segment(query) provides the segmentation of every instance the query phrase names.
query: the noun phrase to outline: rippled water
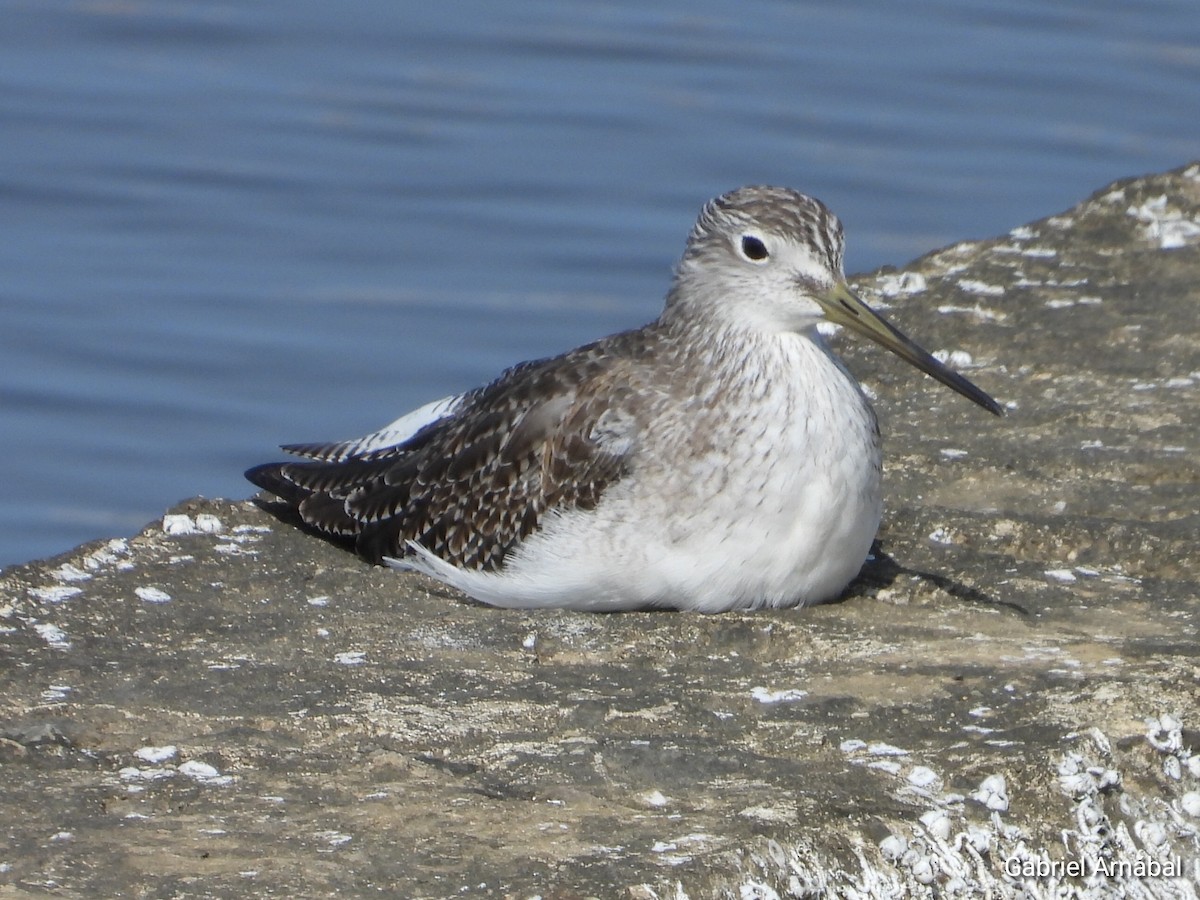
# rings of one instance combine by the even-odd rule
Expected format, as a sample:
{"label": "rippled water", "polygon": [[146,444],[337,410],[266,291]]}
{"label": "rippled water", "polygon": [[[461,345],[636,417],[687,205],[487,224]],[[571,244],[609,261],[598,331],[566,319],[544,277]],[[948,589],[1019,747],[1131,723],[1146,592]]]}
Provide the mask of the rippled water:
{"label": "rippled water", "polygon": [[1126,2],[792,2],[400,3],[390,0],[324,3],[8,0],[0,35],[0,409],[9,472],[0,495],[0,564],[56,553],[86,539],[131,532],[186,495],[249,496],[241,469],[272,457],[277,442],[345,437],[373,428],[419,402],[478,384],[509,364],[653,318],[693,215],[707,197],[745,182],[781,182],[821,196],[843,217],[849,233],[848,270],[900,262],[958,238],[986,236],[1067,206],[1114,178],[1172,167],[1200,155],[1200,21],[1193,0]]}

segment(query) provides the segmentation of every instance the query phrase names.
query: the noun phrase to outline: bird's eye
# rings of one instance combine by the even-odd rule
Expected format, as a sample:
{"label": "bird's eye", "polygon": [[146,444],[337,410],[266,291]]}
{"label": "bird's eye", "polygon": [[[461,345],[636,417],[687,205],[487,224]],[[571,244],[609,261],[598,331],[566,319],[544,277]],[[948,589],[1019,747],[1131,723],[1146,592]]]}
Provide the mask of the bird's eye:
{"label": "bird's eye", "polygon": [[767,248],[763,241],[759,238],[752,235],[744,235],[741,239],[741,248],[742,252],[747,259],[754,261],[761,261],[766,259],[769,255]]}

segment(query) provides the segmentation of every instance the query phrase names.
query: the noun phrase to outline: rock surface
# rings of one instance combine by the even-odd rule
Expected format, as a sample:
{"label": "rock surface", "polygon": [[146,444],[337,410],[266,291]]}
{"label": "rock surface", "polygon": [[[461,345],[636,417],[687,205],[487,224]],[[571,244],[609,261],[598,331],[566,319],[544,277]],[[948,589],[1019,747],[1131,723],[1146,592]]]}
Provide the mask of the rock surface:
{"label": "rock surface", "polygon": [[1193,896],[1200,871],[1200,555],[1194,546],[1200,523],[1200,164],[1171,173],[1116,183],[1075,208],[992,240],[944,248],[901,270],[861,277],[856,285],[924,345],[943,349],[1010,409],[997,421],[875,348],[838,341],[877,399],[886,441],[887,508],[877,556],[840,602],[812,609],[734,614],[515,612],[476,607],[430,581],[377,569],[279,522],[249,502],[190,500],[131,540],[104,541],[0,574],[0,895],[177,896],[384,894],[407,897],[662,898],[848,896]]}

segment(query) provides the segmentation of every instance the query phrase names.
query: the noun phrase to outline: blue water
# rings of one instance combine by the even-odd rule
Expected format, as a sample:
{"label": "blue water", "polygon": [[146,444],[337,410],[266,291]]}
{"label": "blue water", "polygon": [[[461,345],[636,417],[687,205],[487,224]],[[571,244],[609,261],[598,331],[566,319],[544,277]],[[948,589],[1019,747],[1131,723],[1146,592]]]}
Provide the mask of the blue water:
{"label": "blue water", "polygon": [[470,2],[178,0],[5,0],[0,28],[0,420],[8,470],[0,496],[0,565],[55,553],[92,538],[130,533],[188,495],[249,496],[241,469],[274,456],[277,442],[347,437],[373,428],[420,402],[476,385],[507,365],[653,318],[694,213],[706,198],[745,182],[785,183],[824,198],[847,223],[849,271],[904,261],[959,238],[987,236],[1064,208],[1116,177],[1174,167],[1200,155],[1200,14],[1193,0],[764,2]]}

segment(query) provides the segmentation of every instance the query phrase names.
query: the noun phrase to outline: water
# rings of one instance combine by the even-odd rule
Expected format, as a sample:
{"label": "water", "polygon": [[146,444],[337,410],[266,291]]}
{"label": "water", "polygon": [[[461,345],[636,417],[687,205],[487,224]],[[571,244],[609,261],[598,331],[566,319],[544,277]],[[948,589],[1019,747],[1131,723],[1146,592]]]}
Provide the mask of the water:
{"label": "water", "polygon": [[0,565],[56,553],[88,539],[130,533],[188,495],[249,496],[241,469],[274,457],[277,442],[350,437],[426,400],[476,385],[517,360],[553,353],[656,316],[673,261],[701,202],[743,182],[785,183],[824,198],[847,222],[849,271],[899,263],[958,238],[987,236],[1068,206],[1115,177],[1175,167],[1200,155],[1200,20],[1193,0],[1031,0],[808,3],[698,0],[415,4],[389,0],[249,2],[5,0],[0,28],[0,417],[9,472],[0,495]]}

